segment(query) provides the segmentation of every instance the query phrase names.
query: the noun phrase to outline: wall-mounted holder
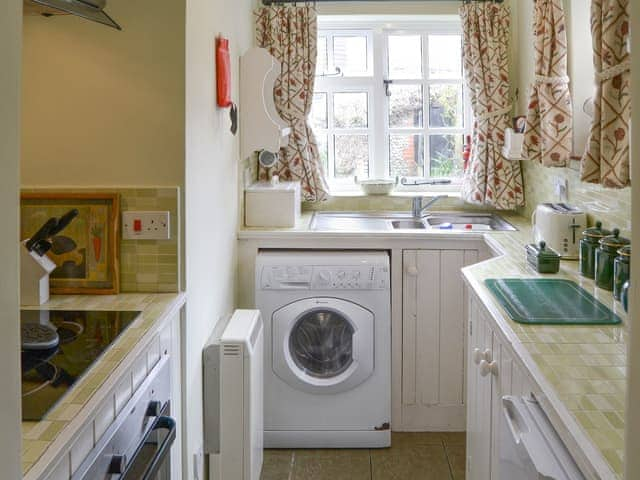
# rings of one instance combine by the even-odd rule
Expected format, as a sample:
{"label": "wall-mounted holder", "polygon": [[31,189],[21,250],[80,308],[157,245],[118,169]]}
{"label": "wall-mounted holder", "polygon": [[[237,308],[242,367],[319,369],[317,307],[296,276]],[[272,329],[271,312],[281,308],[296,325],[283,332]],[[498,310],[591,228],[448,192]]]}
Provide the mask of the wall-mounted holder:
{"label": "wall-mounted holder", "polygon": [[276,59],[265,49],[257,47],[252,47],[240,59],[240,96],[242,103],[240,113],[241,147],[241,159],[249,158],[255,151],[265,150],[271,152],[277,152],[288,143],[288,137],[291,131],[290,127],[278,114],[273,97],[274,85],[280,74],[281,69]]}
{"label": "wall-mounted holder", "polygon": [[520,160],[524,160],[522,153],[523,146],[524,140],[524,133],[519,133],[515,132],[512,128],[507,128],[505,131],[505,141],[503,149],[502,154],[506,159],[515,161]]}
{"label": "wall-mounted holder", "polygon": [[29,252],[25,245],[27,241],[25,240],[20,247],[21,255],[21,276],[20,280],[21,286],[21,305],[41,305],[45,303],[49,300],[49,274],[56,268],[56,264],[50,259],[46,255],[40,256],[34,251]]}

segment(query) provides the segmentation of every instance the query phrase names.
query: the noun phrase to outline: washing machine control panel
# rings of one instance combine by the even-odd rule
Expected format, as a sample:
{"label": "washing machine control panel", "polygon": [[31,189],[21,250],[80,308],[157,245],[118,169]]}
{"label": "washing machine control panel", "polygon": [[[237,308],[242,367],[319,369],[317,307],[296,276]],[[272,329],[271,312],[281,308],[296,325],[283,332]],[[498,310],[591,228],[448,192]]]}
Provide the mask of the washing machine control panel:
{"label": "washing machine control panel", "polygon": [[385,290],[389,288],[389,267],[382,265],[364,265],[362,266],[268,266],[263,268],[261,275],[261,288],[269,290],[289,290],[298,289],[321,290]]}

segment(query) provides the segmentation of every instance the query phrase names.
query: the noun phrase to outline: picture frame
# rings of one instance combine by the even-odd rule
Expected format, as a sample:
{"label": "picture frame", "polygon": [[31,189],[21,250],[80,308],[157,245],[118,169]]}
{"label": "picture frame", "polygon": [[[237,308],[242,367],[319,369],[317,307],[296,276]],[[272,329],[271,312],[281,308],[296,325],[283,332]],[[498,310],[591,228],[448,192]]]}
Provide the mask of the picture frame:
{"label": "picture frame", "polygon": [[48,192],[27,192],[21,195],[21,241],[29,238],[51,217],[59,217],[72,209],[77,209],[80,213],[64,230],[53,237],[53,248],[46,254],[58,267],[50,274],[50,293],[55,294],[99,294],[106,295],[119,293],[119,222],[120,204],[119,193],[82,193]]}

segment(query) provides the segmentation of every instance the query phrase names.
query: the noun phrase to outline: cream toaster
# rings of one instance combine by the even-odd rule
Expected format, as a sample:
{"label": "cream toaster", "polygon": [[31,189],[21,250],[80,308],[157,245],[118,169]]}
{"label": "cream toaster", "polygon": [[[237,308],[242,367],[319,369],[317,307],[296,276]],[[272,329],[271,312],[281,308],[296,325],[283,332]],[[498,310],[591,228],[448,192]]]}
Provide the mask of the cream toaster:
{"label": "cream toaster", "polygon": [[538,205],[532,216],[532,221],[534,238],[534,242],[537,243],[544,240],[547,245],[559,253],[563,258],[570,259],[575,259],[579,258],[579,244],[581,233],[587,226],[587,218],[585,213],[579,209],[563,203],[544,203]]}

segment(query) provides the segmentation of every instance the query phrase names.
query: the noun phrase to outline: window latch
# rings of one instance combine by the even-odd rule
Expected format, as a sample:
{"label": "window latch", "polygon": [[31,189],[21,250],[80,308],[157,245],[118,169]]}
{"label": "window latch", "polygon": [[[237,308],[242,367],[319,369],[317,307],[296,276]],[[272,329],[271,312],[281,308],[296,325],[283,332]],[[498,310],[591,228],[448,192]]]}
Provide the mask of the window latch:
{"label": "window latch", "polygon": [[391,92],[389,87],[393,82],[393,80],[384,79],[383,82],[385,90],[385,94],[387,97],[391,97]]}

